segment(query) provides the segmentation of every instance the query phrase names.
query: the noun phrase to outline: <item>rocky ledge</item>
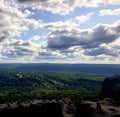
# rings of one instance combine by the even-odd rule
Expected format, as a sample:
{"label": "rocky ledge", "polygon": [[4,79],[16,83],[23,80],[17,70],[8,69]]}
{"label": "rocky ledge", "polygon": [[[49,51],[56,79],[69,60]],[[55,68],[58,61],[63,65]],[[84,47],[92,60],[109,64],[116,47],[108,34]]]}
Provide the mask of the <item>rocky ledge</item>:
{"label": "rocky ledge", "polygon": [[34,100],[30,102],[24,102],[20,103],[16,102],[5,104],[1,104],[0,107],[0,117],[9,117],[7,116],[13,117],[17,117],[21,116],[20,117],[24,116],[31,117],[70,117],[74,116],[76,111],[75,108],[75,107],[71,100],[69,99],[63,98],[65,99],[57,100],[59,101],[54,100],[48,101],[50,100]]}
{"label": "rocky ledge", "polygon": [[93,101],[88,101],[90,100],[84,101],[80,101],[82,102],[78,104],[77,107],[78,112],[77,113],[77,117],[120,117],[120,106],[115,103],[117,102],[115,102],[109,98],[104,98],[103,100]]}
{"label": "rocky ledge", "polygon": [[29,102],[24,102],[20,103],[16,102],[5,104],[1,104],[0,107],[0,117],[10,116],[13,117],[20,117],[24,116],[33,117],[120,117],[120,106],[115,103],[114,101],[109,98],[105,98],[104,100],[94,101],[84,100],[80,100],[76,106],[73,103],[70,99],[67,99],[65,98],[57,101],[55,100],[48,101],[47,99],[46,101],[40,100],[36,100]]}

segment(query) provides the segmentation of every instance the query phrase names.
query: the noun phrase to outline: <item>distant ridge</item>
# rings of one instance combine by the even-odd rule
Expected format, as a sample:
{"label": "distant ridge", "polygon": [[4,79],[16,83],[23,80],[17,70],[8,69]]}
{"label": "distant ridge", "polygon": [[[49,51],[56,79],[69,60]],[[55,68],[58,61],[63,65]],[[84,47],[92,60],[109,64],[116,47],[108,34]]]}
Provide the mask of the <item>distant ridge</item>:
{"label": "distant ridge", "polygon": [[0,69],[8,69],[23,70],[31,70],[46,71],[50,71],[65,72],[78,72],[93,73],[98,73],[102,74],[100,73],[107,74],[120,74],[120,64],[57,64],[53,63],[55,64],[51,63],[0,63]]}

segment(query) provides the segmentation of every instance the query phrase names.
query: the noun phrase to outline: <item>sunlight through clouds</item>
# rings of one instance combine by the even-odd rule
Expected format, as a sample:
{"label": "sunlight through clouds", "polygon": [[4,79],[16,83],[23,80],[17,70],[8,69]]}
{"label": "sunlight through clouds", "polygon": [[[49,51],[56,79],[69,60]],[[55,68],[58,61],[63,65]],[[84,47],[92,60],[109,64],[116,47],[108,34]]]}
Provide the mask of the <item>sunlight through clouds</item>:
{"label": "sunlight through clouds", "polygon": [[0,3],[0,61],[5,62],[3,61],[8,61],[17,62],[19,58],[22,62],[38,62],[39,60],[42,62],[61,62],[63,61],[67,63],[87,63],[85,62],[92,63],[94,60],[94,63],[109,63],[114,60],[115,64],[120,62],[120,33],[119,35],[120,29],[120,0],[98,0],[100,1],[92,0],[34,0],[1,0]]}

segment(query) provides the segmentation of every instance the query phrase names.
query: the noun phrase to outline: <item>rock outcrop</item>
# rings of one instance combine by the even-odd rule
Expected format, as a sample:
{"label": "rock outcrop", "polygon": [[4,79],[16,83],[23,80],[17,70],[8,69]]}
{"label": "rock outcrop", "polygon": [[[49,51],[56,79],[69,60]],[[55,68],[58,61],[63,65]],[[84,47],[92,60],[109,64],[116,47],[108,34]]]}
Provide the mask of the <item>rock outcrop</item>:
{"label": "rock outcrop", "polygon": [[105,98],[106,97],[114,99],[120,102],[120,75],[114,75],[116,76],[112,76],[105,79],[102,84],[101,95],[102,98]]}
{"label": "rock outcrop", "polygon": [[76,117],[120,117],[120,106],[116,105],[111,99],[107,98],[103,99],[105,100],[93,101],[82,101],[80,104],[79,102],[77,109],[78,107],[78,111]]}
{"label": "rock outcrop", "polygon": [[7,116],[14,117],[20,117],[24,116],[31,117],[72,117],[74,115],[75,109],[74,105],[71,100],[65,98],[65,99],[60,100],[58,101],[54,100],[50,101],[46,100],[47,101],[40,100],[36,100],[29,102],[25,103],[25,102],[20,103],[16,102],[5,104],[1,104],[0,107],[0,117],[9,117]]}
{"label": "rock outcrop", "polygon": [[18,103],[14,104],[11,104],[6,106],[6,108],[1,108],[0,117],[9,117],[7,116],[14,117],[63,117],[61,105],[59,103],[53,102],[49,102],[45,103],[39,102],[34,104],[34,101],[32,105],[32,103],[28,104],[26,103],[16,104]]}
{"label": "rock outcrop", "polygon": [[93,101],[85,101],[83,100],[79,101],[79,102],[76,107],[70,99],[65,98],[57,101],[55,100],[48,101],[47,99],[46,101],[40,100],[36,100],[29,102],[25,103],[25,102],[20,103],[16,102],[5,104],[1,104],[0,107],[0,117],[9,117],[7,116],[16,117],[20,117],[24,116],[31,117],[120,117],[120,106],[116,105],[111,99],[107,98],[103,99],[105,100]]}

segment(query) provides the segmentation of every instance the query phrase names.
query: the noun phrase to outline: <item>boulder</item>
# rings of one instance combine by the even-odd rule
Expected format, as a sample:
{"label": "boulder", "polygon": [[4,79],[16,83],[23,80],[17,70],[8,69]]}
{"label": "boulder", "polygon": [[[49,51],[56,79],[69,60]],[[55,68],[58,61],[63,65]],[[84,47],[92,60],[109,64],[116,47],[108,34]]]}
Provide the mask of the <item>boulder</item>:
{"label": "boulder", "polygon": [[120,75],[116,75],[114,76],[108,77],[103,81],[102,86],[101,92],[100,96],[103,98],[108,97],[108,98],[117,99],[118,102],[120,99]]}

